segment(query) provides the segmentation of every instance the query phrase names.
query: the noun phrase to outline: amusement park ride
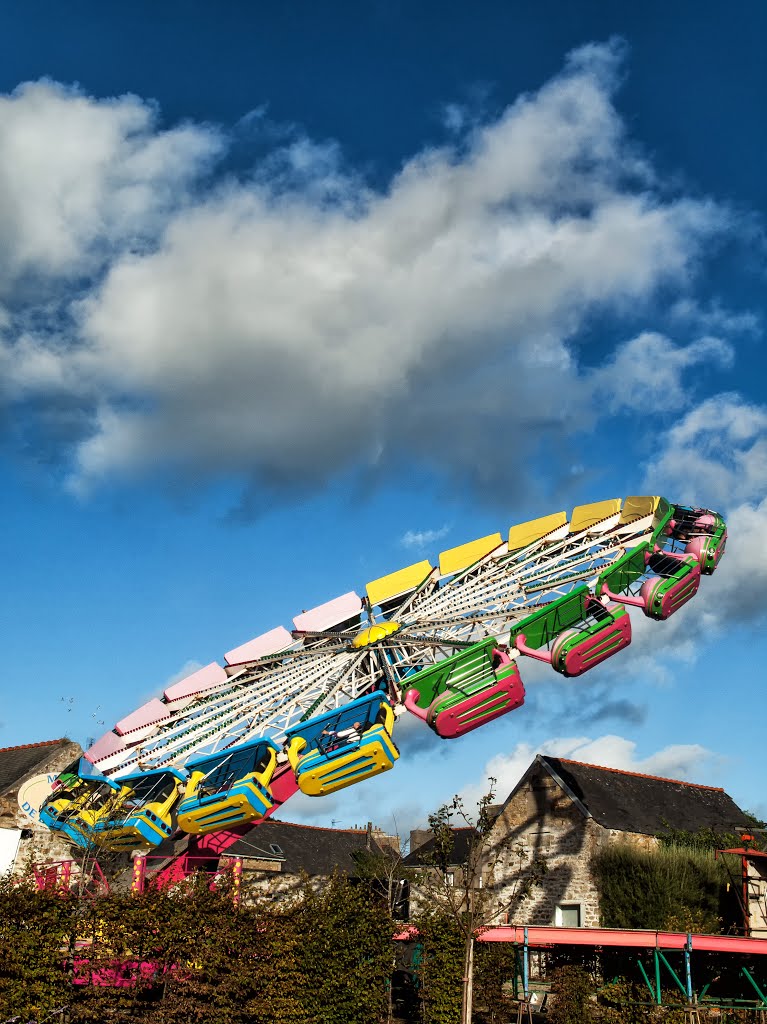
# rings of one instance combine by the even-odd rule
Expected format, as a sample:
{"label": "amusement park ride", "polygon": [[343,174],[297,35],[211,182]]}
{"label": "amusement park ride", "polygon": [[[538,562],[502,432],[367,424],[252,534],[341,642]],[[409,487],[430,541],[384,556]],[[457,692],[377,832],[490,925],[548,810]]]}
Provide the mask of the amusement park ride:
{"label": "amusement park ride", "polygon": [[713,573],[726,547],[726,526],[721,516],[707,509],[673,504],[658,496],[637,496],[578,506],[569,518],[562,512],[511,527],[506,540],[498,532],[440,553],[437,567],[424,560],[366,584],[365,598],[351,592],[295,617],[293,632],[280,626],[226,653],[224,666],[213,663],[172,686],[118,723],[60,775],[40,812],[40,821],[78,846],[117,850],[151,850],[178,830],[198,837],[265,818],[297,791],[321,797],[391,769],[399,754],[392,735],[398,717],[411,713],[444,739],[454,739],[522,706],[525,694],[520,668],[526,657],[542,661],[564,676],[579,676],[631,644],[630,607],[657,621],[669,618],[697,593],[701,576]]}

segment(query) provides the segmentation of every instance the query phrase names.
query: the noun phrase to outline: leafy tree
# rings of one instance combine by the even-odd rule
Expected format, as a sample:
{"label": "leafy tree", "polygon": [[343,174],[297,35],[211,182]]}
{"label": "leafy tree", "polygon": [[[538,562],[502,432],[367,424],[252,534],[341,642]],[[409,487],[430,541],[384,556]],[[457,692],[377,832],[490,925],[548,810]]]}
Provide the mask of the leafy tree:
{"label": "leafy tree", "polygon": [[[417,882],[421,897],[421,909],[416,919],[419,929],[427,923],[431,914],[451,918],[463,942],[460,1024],[470,1024],[472,1017],[475,940],[480,933],[528,898],[545,873],[546,861],[538,857],[529,865],[523,852],[511,835],[503,835],[495,826],[496,816],[493,812],[495,780],[490,780],[491,788],[479,801],[476,819],[472,819],[458,795],[428,818],[433,839],[429,845],[429,852],[421,856],[422,868]],[[495,876],[496,869],[510,854],[519,858],[511,886],[506,875],[506,896],[500,900],[494,887],[485,883]],[[461,855],[456,854],[455,820],[461,822],[466,840]]]}
{"label": "leafy tree", "polygon": [[386,908],[364,888],[339,875],[332,877],[319,893],[308,885],[303,893],[298,920],[301,928],[301,942],[297,954],[307,999],[307,1020],[317,1024],[336,1024],[341,1021],[351,1024],[370,1024],[385,1017],[387,1002],[386,981],[391,975],[393,922]]}
{"label": "leafy tree", "polygon": [[57,891],[38,892],[34,883],[5,876],[0,877],[0,1012],[4,1016],[19,1016],[25,1019],[41,1019],[48,1016],[68,1002],[69,976],[64,951],[69,946],[76,901],[70,894]]}
{"label": "leafy tree", "polygon": [[475,1007],[482,1010],[484,1019],[488,1024],[498,1024],[509,1020],[515,1003],[513,990],[510,986],[510,981],[517,972],[516,949],[509,943],[479,942],[475,952],[474,997]]}
{"label": "leafy tree", "polygon": [[551,1006],[546,1019],[552,1024],[589,1024],[594,1018],[590,997],[593,989],[588,970],[577,964],[564,964],[552,970],[551,981],[551,993],[553,997]]}
{"label": "leafy tree", "polygon": [[462,996],[464,989],[464,979],[463,970],[466,940],[461,925],[449,910],[436,905],[417,919],[418,936],[415,960],[420,993],[422,1024],[457,1024],[462,1010]]}

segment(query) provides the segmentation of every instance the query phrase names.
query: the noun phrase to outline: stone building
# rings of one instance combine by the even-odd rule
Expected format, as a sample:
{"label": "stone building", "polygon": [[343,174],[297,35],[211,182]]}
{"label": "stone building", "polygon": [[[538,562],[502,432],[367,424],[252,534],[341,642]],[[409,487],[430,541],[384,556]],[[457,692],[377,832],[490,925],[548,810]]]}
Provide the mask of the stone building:
{"label": "stone building", "polygon": [[[594,927],[600,924],[599,896],[589,868],[592,854],[603,845],[620,841],[650,848],[658,844],[657,836],[666,830],[736,832],[748,824],[745,814],[722,789],[538,755],[503,805],[491,832],[490,841],[503,837],[526,855],[527,862],[538,853],[545,858],[548,867],[542,884],[509,918],[509,923],[546,924]],[[500,904],[513,884],[519,862],[512,851],[507,859],[502,856],[491,878],[485,880],[496,888]]]}
{"label": "stone building", "polygon": [[[600,923],[599,897],[590,869],[591,856],[604,844],[626,841],[650,849],[658,844],[657,836],[669,828],[693,832],[703,829],[733,833],[749,825],[745,814],[722,789],[538,755],[504,803],[492,809],[496,817],[485,845],[480,885],[493,890],[493,923],[597,927]],[[472,836],[472,829],[454,829],[453,864],[447,865],[447,883],[462,885],[461,871]],[[412,866],[428,862],[433,839],[427,831],[411,832],[411,851],[404,864]],[[520,881],[536,860],[545,860],[546,872],[527,898],[520,900]]]}
{"label": "stone building", "polygon": [[[278,898],[301,891],[306,881],[315,886],[337,873],[352,878],[368,875],[372,869],[385,880],[389,863],[395,865],[399,859],[399,840],[368,823],[367,827],[347,829],[316,827],[269,818],[258,823],[203,837],[179,834],[150,853],[142,870],[142,878],[154,876],[163,884],[174,884],[196,869],[214,875],[239,861],[244,879]],[[364,854],[372,858],[365,865]]]}
{"label": "stone building", "polygon": [[[479,875],[477,868],[480,859],[474,852],[475,830],[469,826],[451,827],[452,843],[448,859],[444,859],[445,849],[439,850],[433,832],[427,829],[412,830],[410,834],[409,852],[402,863],[411,880],[408,884],[408,899],[411,910],[416,913],[431,902],[436,897],[441,900],[448,894],[448,890],[465,890],[472,887],[466,882],[466,873]],[[494,809],[497,814],[500,810],[500,806]]]}
{"label": "stone building", "polygon": [[[46,794],[46,787],[60,771],[82,754],[81,746],[68,738],[51,740],[0,749],[0,873],[10,870],[20,874],[31,861],[48,862],[66,859],[71,856],[71,848],[57,836],[38,823],[34,804]],[[29,794],[30,799],[25,799],[25,792]]]}

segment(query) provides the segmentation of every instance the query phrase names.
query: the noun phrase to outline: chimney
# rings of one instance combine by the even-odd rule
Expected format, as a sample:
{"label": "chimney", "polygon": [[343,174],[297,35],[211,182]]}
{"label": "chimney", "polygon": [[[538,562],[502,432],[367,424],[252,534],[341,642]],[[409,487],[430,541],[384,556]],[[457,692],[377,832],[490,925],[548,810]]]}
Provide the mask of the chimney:
{"label": "chimney", "polygon": [[410,843],[409,852],[412,853],[423,845],[435,835],[431,829],[415,829],[410,831]]}

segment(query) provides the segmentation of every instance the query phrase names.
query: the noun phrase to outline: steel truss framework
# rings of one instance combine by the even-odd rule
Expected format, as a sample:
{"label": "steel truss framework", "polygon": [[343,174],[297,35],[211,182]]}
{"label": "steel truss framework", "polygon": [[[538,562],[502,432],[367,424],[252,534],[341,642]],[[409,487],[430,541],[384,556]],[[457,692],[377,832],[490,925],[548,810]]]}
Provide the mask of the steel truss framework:
{"label": "steel truss framework", "polygon": [[[225,679],[205,692],[166,704],[162,719],[125,737],[124,748],[96,767],[116,779],[131,772],[183,765],[192,755],[215,753],[263,736],[280,745],[290,727],[377,690],[386,690],[399,715],[409,676],[476,642],[492,636],[503,643],[525,617],[584,584],[593,589],[601,573],[625,553],[652,539],[659,520],[656,513],[639,516],[628,522],[617,511],[578,530],[563,518],[563,523],[520,549],[509,549],[508,543],[499,543],[468,566],[449,573],[433,567],[422,580],[406,592],[378,605],[364,599],[354,619],[322,631],[294,630],[292,643],[284,649],[241,665],[227,666]],[[353,643],[362,630],[388,620],[397,622],[396,630],[379,641],[358,647]]]}

